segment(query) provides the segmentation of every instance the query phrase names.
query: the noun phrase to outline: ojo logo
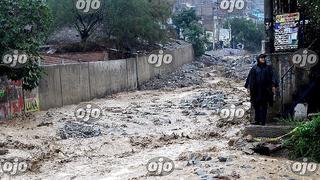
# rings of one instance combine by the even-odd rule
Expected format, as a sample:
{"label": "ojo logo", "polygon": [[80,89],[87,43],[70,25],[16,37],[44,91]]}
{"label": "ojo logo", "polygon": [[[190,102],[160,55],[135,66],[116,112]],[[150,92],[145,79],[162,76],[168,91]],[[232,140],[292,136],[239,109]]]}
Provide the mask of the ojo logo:
{"label": "ojo logo", "polygon": [[154,65],[154,63],[156,67],[160,67],[162,65],[162,61],[164,64],[168,64],[172,63],[173,59],[173,56],[170,54],[164,54],[164,52],[165,51],[161,50],[160,49],[159,54],[151,54],[148,59],[148,63]]}
{"label": "ojo logo", "polygon": [[227,10],[227,12],[231,13],[235,10],[242,10],[244,9],[246,5],[246,1],[244,0],[222,0],[220,3],[220,9],[225,10]]}
{"label": "ojo logo", "polygon": [[5,53],[2,59],[1,65],[3,65],[14,68],[19,68],[26,64],[28,60],[28,55],[23,52],[19,52],[18,50],[15,50]]}
{"label": "ojo logo", "polygon": [[235,105],[231,105],[231,106],[232,107],[223,109],[222,110],[218,109],[216,112],[221,117],[219,118],[232,120],[234,119],[237,118],[243,118],[245,116],[245,112],[250,109],[248,108],[250,107],[246,107],[246,109],[238,108],[237,109]]}
{"label": "ojo logo", "polygon": [[75,5],[77,10],[81,11],[79,12],[88,13],[93,13],[97,11],[101,6],[101,0],[76,0]]}
{"label": "ojo logo", "polygon": [[303,158],[303,162],[295,162],[291,164],[291,168],[292,172],[293,172],[298,175],[303,176],[309,176],[315,173],[315,171],[316,173],[319,167],[318,164],[310,162],[309,162],[307,158]]}
{"label": "ojo logo", "polygon": [[10,160],[12,161],[1,159],[0,162],[0,176],[4,175],[2,174],[12,175],[16,175],[27,172],[28,166],[27,162],[23,161],[21,161],[17,158],[12,159],[14,160]]}
{"label": "ojo logo", "polygon": [[297,51],[292,55],[292,62],[296,67],[301,68],[309,69],[314,66],[318,63],[318,55],[314,51],[306,49],[301,49]]}
{"label": "ojo logo", "polygon": [[164,157],[157,157],[148,161],[147,165],[146,166],[147,170],[149,174],[149,175],[154,176],[164,176],[168,175],[173,172],[175,167],[174,163],[171,159]]}
{"label": "ojo logo", "polygon": [[83,121],[96,120],[101,117],[102,113],[102,111],[97,105],[91,104],[81,104],[83,105],[79,105],[75,110],[74,114],[77,120]]}

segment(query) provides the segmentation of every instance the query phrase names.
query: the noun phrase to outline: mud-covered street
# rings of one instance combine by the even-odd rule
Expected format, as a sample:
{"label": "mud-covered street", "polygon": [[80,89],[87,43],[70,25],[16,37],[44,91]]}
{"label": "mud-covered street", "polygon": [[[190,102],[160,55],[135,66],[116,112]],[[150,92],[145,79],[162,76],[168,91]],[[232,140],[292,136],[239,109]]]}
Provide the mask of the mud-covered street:
{"label": "mud-covered street", "polygon": [[[104,179],[117,180],[164,179],[205,180],[220,179],[265,180],[272,179],[295,180],[303,179],[291,171],[290,166],[292,162],[284,158],[262,156],[245,149],[248,137],[242,137],[242,131],[249,123],[250,101],[247,91],[244,87],[245,76],[252,65],[251,55],[246,57],[225,57],[221,59],[205,58],[190,65],[186,65],[181,69],[167,77],[161,77],[142,85],[139,91],[121,93],[86,103],[94,104],[103,110],[101,117],[96,120],[81,122],[75,118],[74,112],[78,105],[67,106],[43,112],[38,112],[2,125],[0,140],[0,146],[3,159],[16,157],[27,159],[30,165],[27,172],[19,176],[15,176],[14,179]],[[174,171],[167,176],[151,176],[146,167],[149,160],[159,157],[165,157],[174,161]],[[243,110],[245,114],[240,117],[222,118],[218,113],[223,109],[230,109],[230,107]],[[304,179],[316,179],[320,175],[316,173],[311,177],[304,177]],[[182,79],[175,79],[175,74]]]}

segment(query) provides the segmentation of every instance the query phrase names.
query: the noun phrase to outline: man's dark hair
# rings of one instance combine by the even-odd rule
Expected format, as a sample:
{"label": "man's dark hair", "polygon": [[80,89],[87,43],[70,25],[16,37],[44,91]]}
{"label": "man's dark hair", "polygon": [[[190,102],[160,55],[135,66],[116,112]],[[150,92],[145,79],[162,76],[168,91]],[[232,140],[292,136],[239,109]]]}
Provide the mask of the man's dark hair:
{"label": "man's dark hair", "polygon": [[268,57],[264,54],[260,54],[258,57],[259,59],[261,58],[265,58]]}

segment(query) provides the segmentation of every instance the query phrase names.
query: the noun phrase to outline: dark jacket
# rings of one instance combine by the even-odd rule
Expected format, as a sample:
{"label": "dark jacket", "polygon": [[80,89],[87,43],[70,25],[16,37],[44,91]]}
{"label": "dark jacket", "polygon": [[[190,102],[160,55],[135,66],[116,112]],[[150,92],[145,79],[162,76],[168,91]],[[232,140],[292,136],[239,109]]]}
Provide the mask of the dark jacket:
{"label": "dark jacket", "polygon": [[272,87],[278,87],[278,83],[275,75],[273,71],[272,66],[269,66],[265,64],[256,64],[251,70],[249,74],[246,82],[245,87],[246,88],[250,90],[251,101],[253,105],[259,104],[263,104],[267,103],[271,106],[273,106],[273,97],[274,95],[272,91]]}

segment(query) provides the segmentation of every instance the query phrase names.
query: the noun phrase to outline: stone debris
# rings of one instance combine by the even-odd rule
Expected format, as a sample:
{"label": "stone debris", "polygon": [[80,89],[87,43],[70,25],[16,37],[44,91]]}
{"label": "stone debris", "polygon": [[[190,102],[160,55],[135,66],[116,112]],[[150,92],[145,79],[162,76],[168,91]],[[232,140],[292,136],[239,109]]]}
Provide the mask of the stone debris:
{"label": "stone debris", "polygon": [[231,57],[233,56],[219,57],[202,57],[200,61],[204,64],[208,66],[214,65],[219,67],[220,71],[222,72],[224,77],[236,80],[237,81],[244,81],[247,77],[248,73],[252,67],[253,67],[256,60],[255,61],[255,56],[251,55],[252,56],[242,56],[244,57],[239,56]]}
{"label": "stone debris", "polygon": [[185,99],[181,100],[180,104],[180,108],[183,109],[188,109],[201,108],[209,110],[214,110],[219,109],[225,105],[225,101],[224,100],[225,96],[223,92],[222,91],[210,90],[208,91],[204,91],[200,93],[200,95],[192,97],[191,99]]}
{"label": "stone debris", "polygon": [[212,52],[212,51],[207,54],[210,54],[218,57],[233,56],[244,56],[248,54],[249,53],[245,50],[239,49],[224,48],[222,48],[224,49],[220,49]]}
{"label": "stone debris", "polygon": [[178,88],[189,87],[195,85],[201,85],[203,82],[200,72],[200,68],[196,66],[196,63],[191,63],[193,64],[188,64],[184,65],[180,68],[174,72],[164,75],[158,75],[151,79],[151,80],[144,83],[138,88],[141,90],[146,90],[167,89],[174,89]]}
{"label": "stone debris", "polygon": [[247,56],[243,57],[235,58],[228,57],[223,59],[219,62],[224,66],[224,74],[226,78],[230,78],[243,81],[244,80],[247,78],[248,74],[248,73],[254,64],[255,60],[256,59],[252,56]]}
{"label": "stone debris", "polygon": [[5,155],[9,153],[9,150],[7,149],[0,149],[0,156]]}
{"label": "stone debris", "polygon": [[210,56],[204,56],[192,62],[192,64],[183,65],[183,66],[174,72],[166,75],[157,75],[151,80],[141,84],[140,89],[143,90],[169,89],[173,89],[193,86],[194,85],[202,85],[204,81],[203,81],[202,77],[211,77],[210,73],[201,74],[201,72],[204,68],[212,66],[221,66],[225,77],[234,79],[239,80],[245,80],[247,76],[249,71],[253,65],[255,61],[254,56],[234,56],[236,57],[228,56],[224,57]]}
{"label": "stone debris", "polygon": [[83,124],[71,122],[67,122],[63,127],[58,130],[58,137],[59,135],[61,139],[78,138],[89,138],[96,137],[101,135],[101,131],[99,127],[94,125]]}

